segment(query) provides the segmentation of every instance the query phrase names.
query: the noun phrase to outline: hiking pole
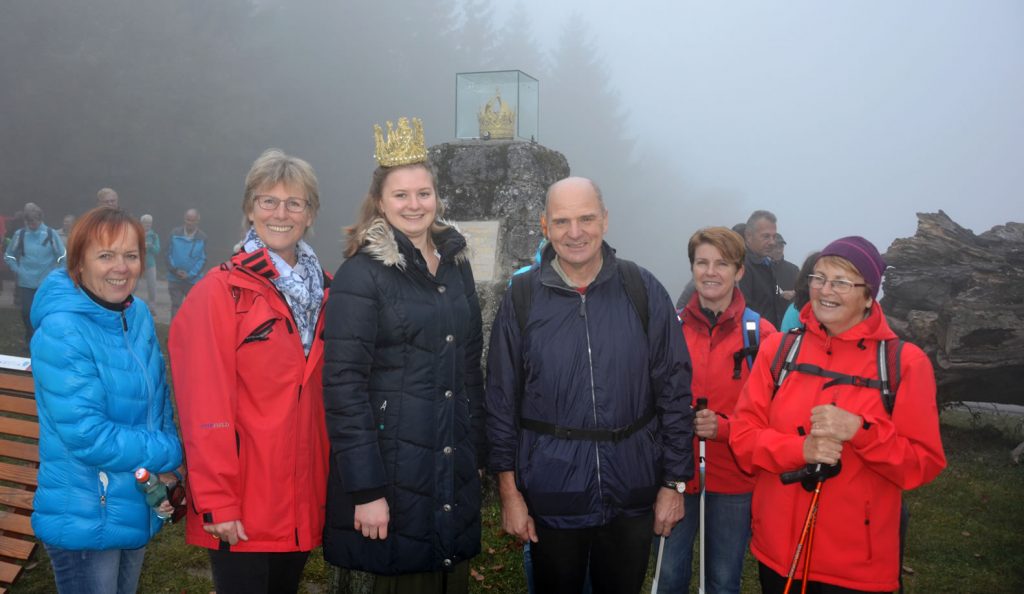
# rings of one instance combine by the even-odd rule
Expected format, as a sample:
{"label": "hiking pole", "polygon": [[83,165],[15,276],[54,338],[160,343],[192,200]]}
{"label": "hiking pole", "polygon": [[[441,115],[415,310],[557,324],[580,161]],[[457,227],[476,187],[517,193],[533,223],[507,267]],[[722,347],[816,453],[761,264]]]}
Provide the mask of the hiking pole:
{"label": "hiking pole", "polygon": [[[806,594],[809,580],[809,574],[811,563],[811,558],[813,551],[813,545],[816,528],[817,509],[815,509],[814,518],[812,521],[808,537],[804,556],[803,579],[801,585],[801,594]],[[819,485],[825,481],[822,478]]]}
{"label": "hiking pole", "polygon": [[[704,438],[699,438],[699,483],[700,481],[699,530],[700,547],[699,554],[699,594],[705,594],[705,580],[706,576],[705,563],[705,517],[706,509],[705,496],[706,490],[705,486],[706,468],[706,443]],[[707,398],[698,398],[695,410],[698,412],[707,409]]]}
{"label": "hiking pole", "polygon": [[[794,555],[783,592],[783,594],[789,594],[794,578],[797,566],[806,545],[808,556],[805,562],[801,590],[805,593],[808,579],[810,548],[808,537],[813,534],[813,529],[816,522],[816,515],[822,486],[826,478],[825,473],[818,474],[817,479],[801,534],[795,549]],[[822,464],[816,464],[815,472],[821,472]],[[787,476],[783,474],[783,483],[787,482]],[[786,473],[794,476],[798,475],[799,471],[795,473]],[[800,478],[796,478],[792,482]]]}
{"label": "hiking pole", "polygon": [[657,594],[661,568],[666,537],[661,535],[659,538],[659,544],[654,577],[652,583],[651,594]]}

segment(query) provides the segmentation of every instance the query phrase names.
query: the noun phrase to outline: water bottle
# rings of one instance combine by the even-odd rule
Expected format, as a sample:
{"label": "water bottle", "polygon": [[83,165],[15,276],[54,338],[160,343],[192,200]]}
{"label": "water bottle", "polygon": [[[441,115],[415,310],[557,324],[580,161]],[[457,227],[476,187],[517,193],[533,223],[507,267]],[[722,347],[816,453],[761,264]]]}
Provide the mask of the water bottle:
{"label": "water bottle", "polygon": [[173,513],[165,513],[157,509],[162,503],[168,499],[168,491],[166,485],[161,482],[156,475],[152,475],[146,468],[140,468],[135,472],[136,486],[139,491],[144,494],[147,504],[155,510],[158,517],[165,522],[171,519]]}

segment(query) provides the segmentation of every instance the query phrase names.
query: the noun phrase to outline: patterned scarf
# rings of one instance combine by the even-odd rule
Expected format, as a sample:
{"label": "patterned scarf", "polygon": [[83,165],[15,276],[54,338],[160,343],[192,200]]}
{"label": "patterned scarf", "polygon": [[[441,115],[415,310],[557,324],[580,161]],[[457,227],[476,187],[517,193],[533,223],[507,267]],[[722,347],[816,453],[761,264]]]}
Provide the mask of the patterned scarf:
{"label": "patterned scarf", "polygon": [[[297,263],[293,268],[269,247],[268,252],[277,270],[279,276],[271,280],[275,286],[285,297],[298,328],[305,353],[308,357],[315,335],[315,330],[324,294],[322,267],[316,255],[308,244],[300,240],[296,247]],[[243,250],[250,253],[266,247],[251,226],[243,242]]]}

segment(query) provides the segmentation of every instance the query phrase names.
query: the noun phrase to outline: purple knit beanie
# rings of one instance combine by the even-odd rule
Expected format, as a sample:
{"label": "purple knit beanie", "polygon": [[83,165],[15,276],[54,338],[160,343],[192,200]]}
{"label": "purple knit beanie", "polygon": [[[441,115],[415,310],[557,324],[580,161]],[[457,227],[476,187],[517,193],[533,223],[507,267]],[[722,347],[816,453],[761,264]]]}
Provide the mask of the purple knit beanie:
{"label": "purple knit beanie", "polygon": [[872,298],[876,299],[880,286],[881,278],[886,268],[886,263],[874,245],[863,237],[857,236],[849,236],[834,241],[822,250],[819,257],[830,256],[838,256],[850,262],[864,278],[870,289]]}

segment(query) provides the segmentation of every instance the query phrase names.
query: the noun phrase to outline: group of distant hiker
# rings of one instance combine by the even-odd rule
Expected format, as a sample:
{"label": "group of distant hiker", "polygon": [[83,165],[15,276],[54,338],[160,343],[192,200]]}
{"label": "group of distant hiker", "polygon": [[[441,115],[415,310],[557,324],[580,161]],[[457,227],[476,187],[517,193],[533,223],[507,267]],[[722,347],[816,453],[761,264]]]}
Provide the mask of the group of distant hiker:
{"label": "group of distant hiker", "polygon": [[[526,544],[527,588],[537,593],[631,593],[642,589],[653,554],[656,592],[688,592],[695,568],[702,592],[739,592],[745,553],[754,554],[763,592],[890,592],[899,588],[902,492],[930,482],[945,467],[931,363],[918,347],[898,340],[877,301],[886,264],[874,245],[859,235],[832,240],[799,269],[785,262],[774,214],[756,210],[740,231],[714,226],[697,230],[683,247],[694,291],[677,305],[650,271],[618,254],[605,240],[611,218],[596,182],[572,176],[549,185],[540,226],[545,239],[534,262],[513,276],[496,312],[483,373],[483,321],[465,237],[447,221],[419,119],[375,129],[377,167],[354,224],[345,229],[344,264],[330,276],[306,239],[321,205],[317,178],[308,162],[271,148],[253,162],[240,200],[245,233],[233,256],[204,275],[198,212],[169,241],[171,283],[180,283],[168,344],[178,424],[149,307],[132,294],[158,248],[148,226],[115,205],[98,205],[47,247],[57,270],[40,272],[29,317],[40,426],[40,468],[32,524],[50,555],[59,592],[134,592],[146,545],[173,508],[185,517],[187,543],[207,549],[216,592],[297,592],[310,550],[322,546],[325,560],[341,569],[342,592],[466,594],[481,543],[482,479],[490,473],[497,485],[503,530]],[[161,507],[150,508],[132,475],[144,467],[175,493]],[[34,235],[31,246],[7,248],[15,260],[45,251]]]}
{"label": "group of distant hiker", "polygon": [[[0,235],[2,239],[3,263],[14,281],[14,304],[19,310],[23,324],[25,346],[29,345],[33,332],[29,314],[35,294],[45,277],[65,261],[67,242],[77,218],[73,214],[65,215],[60,229],[49,228],[45,223],[42,208],[31,201],[10,218],[0,217]],[[157,275],[157,256],[166,251],[165,260],[172,317],[191,288],[200,279],[206,263],[206,235],[198,228],[199,212],[191,207],[185,213],[183,225],[173,229],[163,251],[159,235],[152,229],[153,215],[145,214],[138,218],[143,229],[146,252],[146,266],[142,277],[147,301],[150,305],[156,303]],[[97,207],[119,209],[119,199],[117,192],[110,188],[103,188],[97,192]]]}

